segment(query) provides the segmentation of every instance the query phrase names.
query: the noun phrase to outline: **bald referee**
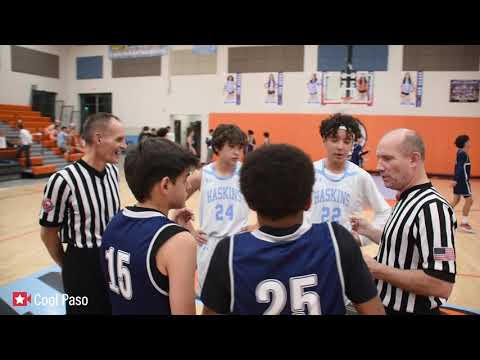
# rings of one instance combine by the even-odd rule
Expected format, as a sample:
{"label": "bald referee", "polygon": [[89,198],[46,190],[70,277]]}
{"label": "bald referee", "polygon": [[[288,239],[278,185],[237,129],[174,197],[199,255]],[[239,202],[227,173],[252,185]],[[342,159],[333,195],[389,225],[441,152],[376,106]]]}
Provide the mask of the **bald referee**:
{"label": "bald referee", "polygon": [[455,281],[456,269],[454,235],[457,224],[454,212],[449,203],[432,185],[427,176],[424,165],[425,157],[425,146],[419,135],[412,130],[404,129],[396,129],[386,134],[381,140],[377,148],[378,168],[386,187],[399,191],[398,200],[382,232],[358,217],[352,217],[352,228],[380,245],[376,259],[364,255],[367,266],[375,279],[380,298],[388,314],[439,314],[439,307],[446,302],[452,290]]}
{"label": "bald referee", "polygon": [[[70,300],[66,302],[66,314],[111,314],[106,282],[100,267],[99,251],[102,235],[108,223],[120,209],[120,201],[118,180],[119,176],[117,168],[113,164],[118,163],[121,151],[126,148],[124,129],[118,117],[107,113],[99,113],[90,116],[85,122],[82,135],[86,145],[85,155],[78,161],[53,174],[46,185],[40,215],[41,237],[51,257],[62,269],[62,276],[65,293],[70,297],[87,297],[88,305],[71,305]],[[65,252],[61,242],[68,244]]]}

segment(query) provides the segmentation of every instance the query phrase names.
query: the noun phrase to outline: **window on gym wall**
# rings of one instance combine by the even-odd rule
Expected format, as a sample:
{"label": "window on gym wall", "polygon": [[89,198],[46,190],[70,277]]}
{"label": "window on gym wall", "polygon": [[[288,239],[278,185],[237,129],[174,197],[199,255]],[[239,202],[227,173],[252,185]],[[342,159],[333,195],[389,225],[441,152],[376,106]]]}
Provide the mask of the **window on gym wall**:
{"label": "window on gym wall", "polygon": [[94,93],[92,94],[80,94],[81,121],[82,127],[84,122],[89,115],[94,114],[100,112],[105,112],[112,113],[112,93]]}

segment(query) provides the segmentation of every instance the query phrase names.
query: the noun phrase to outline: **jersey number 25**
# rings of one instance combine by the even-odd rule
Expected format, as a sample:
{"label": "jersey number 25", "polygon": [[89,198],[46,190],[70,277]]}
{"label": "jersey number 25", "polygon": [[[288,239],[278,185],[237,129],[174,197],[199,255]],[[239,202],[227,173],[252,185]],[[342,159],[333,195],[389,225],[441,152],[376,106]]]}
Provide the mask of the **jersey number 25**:
{"label": "jersey number 25", "polygon": [[[315,291],[304,291],[304,288],[316,286],[318,283],[318,278],[316,274],[311,274],[305,276],[293,277],[289,279],[291,312],[294,315],[305,315],[305,305],[310,315],[321,315],[321,310],[320,297]],[[270,303],[270,305],[264,313],[264,315],[278,315],[284,310],[288,296],[287,291],[283,283],[275,279],[267,279],[258,284],[256,288],[256,301],[259,303]]]}

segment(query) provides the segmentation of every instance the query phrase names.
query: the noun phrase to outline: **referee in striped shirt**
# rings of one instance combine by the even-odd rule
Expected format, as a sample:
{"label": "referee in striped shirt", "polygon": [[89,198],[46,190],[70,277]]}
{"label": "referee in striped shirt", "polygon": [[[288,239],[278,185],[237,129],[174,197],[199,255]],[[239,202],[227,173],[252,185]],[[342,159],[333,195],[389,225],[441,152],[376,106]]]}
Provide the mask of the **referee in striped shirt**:
{"label": "referee in striped shirt", "polygon": [[424,143],[418,134],[409,129],[396,129],[386,134],[377,146],[378,169],[386,187],[399,191],[398,200],[383,230],[376,229],[363,219],[352,217],[352,229],[368,237],[381,246],[375,259],[364,255],[365,260],[376,282],[379,295],[388,314],[439,314],[439,306],[445,303],[451,292],[455,281],[456,269],[454,235],[457,224],[454,212],[446,199],[433,187],[426,174],[424,165],[425,157]]}
{"label": "referee in striped shirt", "polygon": [[[120,209],[119,182],[118,170],[113,164],[118,163],[121,151],[126,148],[124,129],[118,117],[107,113],[97,113],[89,117],[85,122],[82,136],[86,144],[84,157],[78,161],[51,175],[45,188],[40,215],[41,237],[51,257],[62,269],[62,277],[65,292],[69,297],[66,303],[66,314],[111,314],[111,309],[106,282],[100,267],[99,250],[103,233],[108,223]],[[72,305],[70,300],[74,297],[87,297],[88,306]],[[65,252],[61,242],[66,243]]]}

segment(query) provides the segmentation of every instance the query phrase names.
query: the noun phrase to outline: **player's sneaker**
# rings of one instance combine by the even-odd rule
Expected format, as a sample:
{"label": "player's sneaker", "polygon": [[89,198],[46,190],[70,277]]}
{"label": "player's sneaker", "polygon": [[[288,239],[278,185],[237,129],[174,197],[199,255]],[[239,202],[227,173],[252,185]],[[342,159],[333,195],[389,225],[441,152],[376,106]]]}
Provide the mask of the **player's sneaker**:
{"label": "player's sneaker", "polygon": [[471,234],[475,233],[475,232],[471,226],[470,224],[466,223],[462,223],[459,228],[461,230],[464,232],[469,233],[473,233]]}

